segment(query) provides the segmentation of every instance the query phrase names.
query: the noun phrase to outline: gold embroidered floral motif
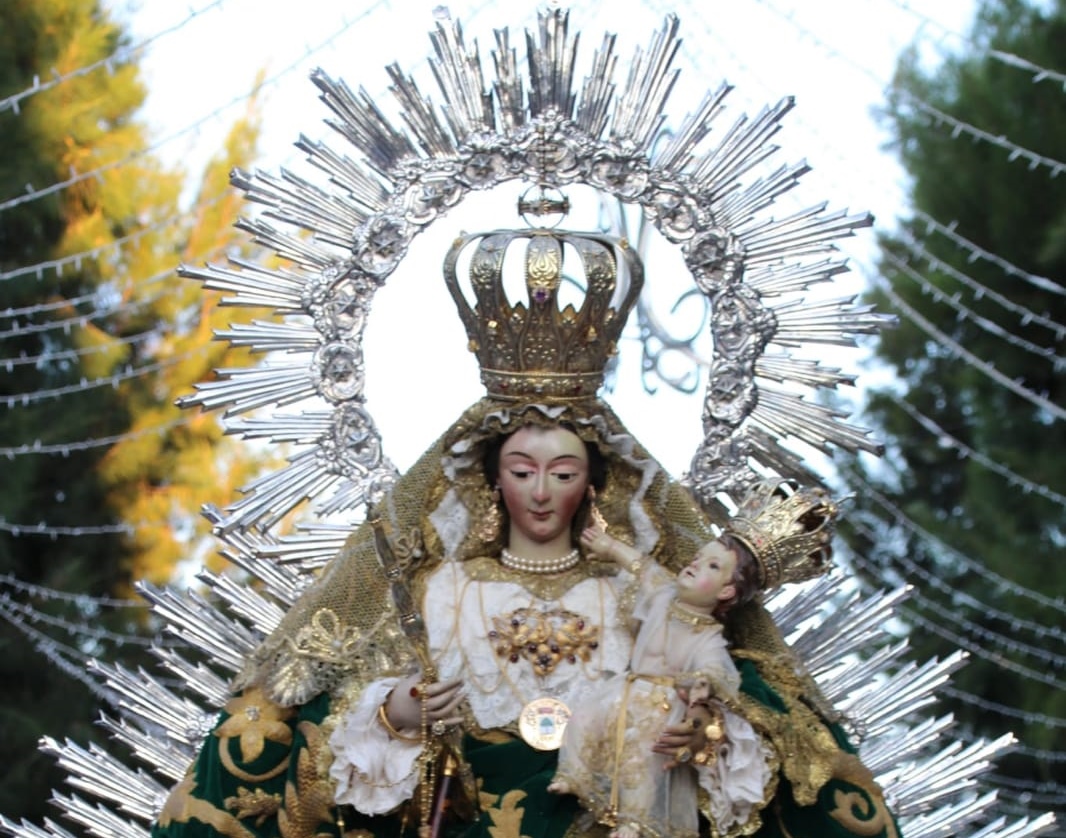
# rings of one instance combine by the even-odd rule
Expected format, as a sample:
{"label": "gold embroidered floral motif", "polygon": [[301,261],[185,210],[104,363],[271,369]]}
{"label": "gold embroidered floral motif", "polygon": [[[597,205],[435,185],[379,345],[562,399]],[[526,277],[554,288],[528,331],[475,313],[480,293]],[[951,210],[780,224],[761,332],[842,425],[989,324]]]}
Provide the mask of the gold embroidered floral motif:
{"label": "gold embroidered floral motif", "polygon": [[193,796],[196,780],[195,775],[190,773],[172,790],[158,818],[159,826],[166,827],[173,823],[186,823],[194,819],[214,829],[218,834],[227,838],[255,838],[255,834],[245,827],[231,814],[216,807],[207,801]]}
{"label": "gold embroidered floral motif", "polygon": [[529,838],[521,833],[521,826],[524,813],[524,809],[518,807],[518,803],[526,797],[527,793],[521,790],[513,790],[500,797],[494,805],[486,810],[494,825],[487,830],[492,838]]}
{"label": "gold embroidered floral motif", "polygon": [[225,708],[231,716],[215,730],[215,734],[220,740],[219,751],[225,767],[236,776],[248,782],[260,782],[278,774],[275,769],[259,775],[251,775],[236,766],[233,762],[228,747],[228,741],[232,738],[239,738],[242,763],[251,763],[262,755],[266,739],[289,747],[292,742],[292,732],[286,721],[294,715],[294,709],[281,707],[267,699],[261,690],[252,688],[229,700]]}
{"label": "gold embroidered floral motif", "polygon": [[320,609],[313,615],[310,624],[299,630],[292,642],[296,651],[300,654],[317,660],[340,665],[348,664],[355,658],[364,642],[363,634],[357,627],[345,625],[331,609]]}
{"label": "gold embroidered floral motif", "polygon": [[295,782],[286,783],[283,809],[278,813],[278,827],[281,838],[316,838],[323,834],[320,828],[322,824],[334,825],[334,788],[328,777],[321,774],[318,767],[322,764],[321,752],[328,747],[322,729],[308,721],[304,721],[297,726],[307,741],[306,747],[301,749],[297,757],[297,768]]}
{"label": "gold embroidered floral motif", "polygon": [[224,802],[226,808],[234,812],[239,819],[256,817],[255,826],[260,827],[268,817],[276,814],[281,804],[281,796],[277,794],[271,794],[259,789],[253,791],[240,787],[236,796],[226,798]]}
{"label": "gold embroidered floral motif", "polygon": [[542,611],[530,608],[521,608],[507,616],[492,617],[494,628],[488,634],[498,656],[504,657],[514,664],[523,658],[530,662],[536,675],[543,676],[551,673],[561,661],[572,663],[590,660],[591,652],[599,647],[599,627],[590,625],[584,617],[563,609]]}

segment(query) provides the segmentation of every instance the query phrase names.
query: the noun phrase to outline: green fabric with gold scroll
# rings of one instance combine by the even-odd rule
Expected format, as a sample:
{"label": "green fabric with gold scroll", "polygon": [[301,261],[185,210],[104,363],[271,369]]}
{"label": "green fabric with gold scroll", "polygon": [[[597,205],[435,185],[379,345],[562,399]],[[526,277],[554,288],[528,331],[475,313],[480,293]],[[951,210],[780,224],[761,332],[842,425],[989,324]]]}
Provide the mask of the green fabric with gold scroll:
{"label": "green fabric with gold scroll", "polygon": [[[831,778],[819,792],[817,803],[809,806],[796,805],[789,780],[782,775],[774,801],[762,813],[763,824],[753,835],[757,838],[903,838],[894,818],[878,792],[841,778]],[[787,714],[787,706],[781,696],[762,678],[752,660],[737,660],[742,691],[776,713]],[[849,754],[857,752],[839,725],[826,724],[842,751]]]}
{"label": "green fabric with gold scroll", "polygon": [[[322,796],[333,793],[328,784],[310,778],[324,740],[319,725],[329,712],[329,698],[322,695],[282,719],[258,717],[259,730],[241,720],[241,713],[223,713],[214,732],[208,737],[189,776],[172,791],[162,817],[150,834],[156,838],[339,838],[338,809]],[[549,794],[546,787],[555,772],[557,752],[536,751],[518,739],[492,745],[466,737],[466,756],[481,784],[481,813],[476,823],[448,822],[442,838],[499,838],[505,836],[532,838],[563,838],[579,810],[575,797]],[[416,838],[418,814],[407,809],[390,816],[367,817],[345,807],[343,815],[346,836]],[[251,732],[253,740],[267,732],[262,751],[253,761],[242,760],[239,736]],[[284,771],[255,783],[234,775],[225,762],[250,777],[270,775],[284,763]],[[238,817],[231,804],[243,794],[248,807],[246,817]],[[234,736],[221,736],[233,719],[241,722]],[[281,805],[280,826],[272,799]],[[285,744],[284,726],[291,736],[291,747]]]}
{"label": "green fabric with gold scroll", "polygon": [[[518,739],[499,743],[486,743],[467,737],[465,741],[465,755],[480,783],[480,812],[475,822],[446,821],[441,838],[561,838],[565,836],[579,810],[576,798],[547,793],[547,786],[555,772],[557,752],[536,751]],[[349,813],[345,816],[347,829],[366,829],[376,838],[417,838],[417,823],[411,823],[405,830],[400,817],[368,818]]]}
{"label": "green fabric with gold scroll", "polygon": [[[335,806],[323,805],[322,793],[326,791],[331,799],[331,789],[308,789],[306,780],[308,760],[325,745],[319,725],[329,712],[329,697],[323,694],[298,708],[284,709],[258,698],[250,704],[245,699],[255,691],[247,691],[231,700],[212,733],[207,737],[187,777],[174,788],[151,835],[156,838],[281,838],[274,813],[277,803],[294,801],[294,792],[301,790],[308,799],[297,806],[289,806],[286,816],[294,829],[304,829],[303,822],[316,821],[316,828],[303,834],[333,838],[340,834],[331,824]],[[230,807],[243,796],[249,816],[237,817]]]}
{"label": "green fabric with gold scroll", "polygon": [[[319,725],[329,714],[329,699],[325,694],[292,711],[274,707],[250,690],[232,700],[214,732],[208,738],[189,776],[174,789],[152,838],[341,838],[330,785],[319,776],[325,738]],[[481,784],[481,814],[475,823],[449,822],[441,838],[562,838],[582,833],[573,827],[579,808],[575,797],[549,794],[545,788],[555,772],[557,753],[536,751],[517,739],[493,744],[466,737],[465,754]],[[837,777],[825,784],[813,806],[797,806],[787,779],[782,777],[776,798],[764,812],[756,838],[900,838],[901,833],[879,794]],[[390,816],[369,817],[344,809],[345,838],[417,838],[417,813],[406,808]],[[779,715],[787,712],[783,701],[749,661],[739,661],[743,691]],[[833,732],[850,751],[839,728]],[[243,811],[234,811],[235,802],[244,805]],[[253,783],[247,778],[272,776]]]}
{"label": "green fabric with gold scroll", "polygon": [[777,798],[763,813],[763,826],[754,834],[755,838],[877,838],[903,838],[897,824],[880,797],[857,785],[843,780],[831,780],[822,788],[816,805],[800,807],[794,803],[788,781],[782,778]]}

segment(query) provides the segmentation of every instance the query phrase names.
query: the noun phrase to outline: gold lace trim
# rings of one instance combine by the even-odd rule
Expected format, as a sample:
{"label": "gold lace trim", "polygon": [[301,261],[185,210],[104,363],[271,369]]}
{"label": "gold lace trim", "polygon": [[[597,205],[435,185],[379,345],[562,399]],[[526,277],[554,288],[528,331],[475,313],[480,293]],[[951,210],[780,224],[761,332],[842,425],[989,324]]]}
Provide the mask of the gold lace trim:
{"label": "gold lace trim", "polygon": [[721,699],[727,706],[732,706],[757,729],[769,737],[781,761],[781,769],[792,785],[794,800],[802,807],[816,802],[818,793],[834,775],[843,752],[826,724],[803,700],[804,684],[787,657],[766,655],[745,650],[733,650],[734,657],[752,660],[765,681],[776,691],[786,706],[787,713],[776,712],[743,693],[735,700]]}
{"label": "gold lace trim", "polygon": [[672,601],[668,607],[668,611],[671,618],[694,628],[715,628],[720,631],[723,625],[711,614],[703,614],[694,612],[686,609],[676,601]]}

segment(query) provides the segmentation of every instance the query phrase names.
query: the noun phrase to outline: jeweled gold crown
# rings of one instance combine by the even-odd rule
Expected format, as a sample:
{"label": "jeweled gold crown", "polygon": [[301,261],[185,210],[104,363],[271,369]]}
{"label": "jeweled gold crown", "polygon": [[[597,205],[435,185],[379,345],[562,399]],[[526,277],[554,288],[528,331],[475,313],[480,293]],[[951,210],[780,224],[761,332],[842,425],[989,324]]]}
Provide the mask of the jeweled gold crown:
{"label": "jeweled gold crown", "polygon": [[770,589],[786,583],[803,581],[826,573],[831,568],[832,540],[839,508],[823,489],[800,487],[794,481],[774,479],[760,482],[747,493],[725,531],[743,543],[752,553],[759,567],[761,588]]}
{"label": "jeweled gold crown", "polygon": [[[624,241],[602,234],[532,228],[463,235],[455,241],[444,262],[444,276],[467,332],[470,350],[476,354],[488,395],[505,400],[535,399],[569,400],[593,397],[603,384],[605,370],[644,281],[641,258]],[[524,245],[523,263],[527,301],[510,301],[504,287],[504,263]],[[476,241],[468,269],[475,303],[472,308],[459,286],[457,266],[461,253]],[[572,278],[584,297],[579,306],[558,304],[561,285]],[[566,271],[564,259],[568,250],[577,255],[582,272]],[[620,262],[629,286],[618,297]]]}

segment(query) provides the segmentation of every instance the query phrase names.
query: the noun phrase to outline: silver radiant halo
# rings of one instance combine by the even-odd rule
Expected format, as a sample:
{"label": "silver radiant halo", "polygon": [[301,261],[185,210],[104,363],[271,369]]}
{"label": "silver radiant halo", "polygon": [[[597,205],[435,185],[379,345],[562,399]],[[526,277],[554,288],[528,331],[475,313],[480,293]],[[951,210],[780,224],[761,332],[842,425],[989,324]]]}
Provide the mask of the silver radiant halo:
{"label": "silver radiant halo", "polygon": [[[353,157],[303,137],[298,144],[328,180],[329,189],[294,174],[237,173],[233,181],[264,211],[244,226],[292,267],[184,268],[183,273],[227,294],[227,304],[274,307],[291,322],[246,326],[222,336],[264,353],[286,347],[286,362],[248,370],[224,370],[181,403],[224,410],[228,417],[312,398],[325,402],[340,418],[309,442],[320,454],[292,460],[278,475],[249,487],[251,495],[227,510],[226,531],[275,522],[316,491],[330,510],[353,510],[380,497],[396,476],[366,402],[363,336],[373,297],[407,255],[414,238],[473,192],[523,180],[545,195],[581,184],[634,209],[680,252],[696,286],[708,302],[712,350],[703,414],[704,438],[694,455],[688,482],[703,502],[745,490],[759,465],[792,476],[803,466],[778,440],[792,438],[817,448],[878,449],[866,432],[779,382],[817,390],[851,382],[851,377],[813,360],[794,359],[789,350],[805,343],[853,345],[856,335],[877,331],[885,319],[847,299],[800,307],[802,291],[845,270],[833,243],[872,222],[868,215],[826,211],[822,205],[778,218],[768,214],[776,199],[795,186],[807,166],[785,165],[761,175],[777,148],[773,141],[792,99],[719,127],[730,87],[723,83],[677,124],[668,118],[667,103],[677,81],[678,19],[670,15],[645,48],[634,51],[626,78],[616,78],[615,36],[607,35],[578,83],[578,37],[570,33],[567,12],[541,12],[537,32],[526,34],[527,60],[521,65],[507,29],[497,30],[488,79],[477,46],[467,47],[460,24],[440,19],[431,35],[433,94],[426,93],[395,64],[386,69],[403,123],[395,124],[369,95],[317,70],[312,77],[332,115],[326,122],[357,152]],[[261,436],[292,441],[303,418],[280,411],[258,424]],[[335,468],[337,426],[362,443]],[[654,273],[645,292],[654,295]]]}

